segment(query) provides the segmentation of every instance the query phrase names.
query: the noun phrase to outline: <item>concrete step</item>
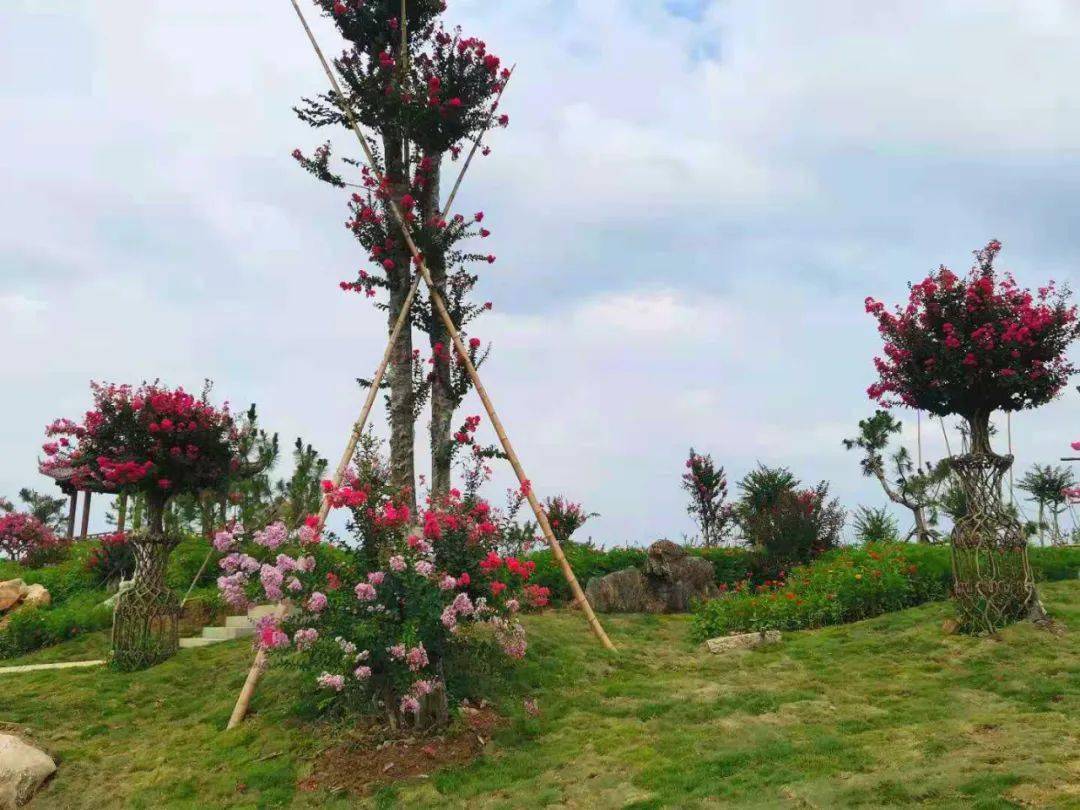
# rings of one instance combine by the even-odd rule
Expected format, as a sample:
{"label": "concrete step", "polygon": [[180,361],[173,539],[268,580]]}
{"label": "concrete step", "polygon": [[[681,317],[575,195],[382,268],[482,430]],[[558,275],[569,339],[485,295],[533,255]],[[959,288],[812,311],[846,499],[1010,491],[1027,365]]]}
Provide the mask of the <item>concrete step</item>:
{"label": "concrete step", "polygon": [[255,623],[249,616],[244,615],[240,616],[227,616],[225,622],[225,627],[232,628],[253,628]]}
{"label": "concrete step", "polygon": [[179,641],[179,647],[183,649],[196,648],[204,647],[218,643],[222,640],[220,639],[213,639],[201,637],[192,637],[188,638],[181,638]]}
{"label": "concrete step", "polygon": [[202,633],[203,639],[220,640],[230,640],[252,636],[255,632],[254,626],[240,627],[222,627],[204,627]]}

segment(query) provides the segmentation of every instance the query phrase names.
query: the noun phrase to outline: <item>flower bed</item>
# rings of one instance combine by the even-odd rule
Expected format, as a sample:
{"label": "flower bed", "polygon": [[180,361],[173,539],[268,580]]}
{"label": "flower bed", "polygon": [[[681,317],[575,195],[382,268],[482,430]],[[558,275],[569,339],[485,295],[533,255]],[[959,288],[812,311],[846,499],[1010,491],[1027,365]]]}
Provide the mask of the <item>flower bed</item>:
{"label": "flower bed", "polygon": [[[739,583],[735,588],[719,585],[727,593],[720,598],[698,606],[694,620],[694,634],[701,639],[730,633],[773,629],[796,630],[855,621],[947,597],[953,584],[949,547],[911,544],[870,544],[862,548],[843,549],[825,554],[814,563],[794,568],[784,580],[756,585]],[[1080,570],[1080,547],[1031,548],[1032,568],[1037,578],[1047,580],[1075,578]]]}

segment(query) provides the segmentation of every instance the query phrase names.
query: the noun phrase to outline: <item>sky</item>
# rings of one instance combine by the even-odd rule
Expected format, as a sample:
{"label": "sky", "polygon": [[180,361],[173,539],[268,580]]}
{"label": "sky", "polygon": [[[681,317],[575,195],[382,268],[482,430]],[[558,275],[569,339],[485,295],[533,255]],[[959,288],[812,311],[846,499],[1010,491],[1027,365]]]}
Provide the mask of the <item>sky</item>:
{"label": "sky", "polygon": [[[757,463],[787,466],[807,484],[826,478],[846,508],[886,503],[841,443],[873,409],[865,394],[880,341],[862,303],[868,294],[891,303],[939,264],[966,271],[973,251],[994,237],[1005,243],[1000,264],[1026,285],[1078,281],[1080,190],[1080,6],[1068,0],[891,1],[671,0],[450,0],[446,18],[518,68],[502,104],[512,125],[491,135],[492,154],[469,170],[457,211],[485,211],[497,264],[483,270],[478,295],[496,307],[472,331],[494,347],[481,374],[538,495],[562,494],[600,514],[581,533],[607,546],[694,535],[679,482],[688,448],[711,454],[733,483]],[[348,133],[308,130],[290,110],[301,97],[324,89],[325,80],[287,0],[224,4],[9,0],[0,9],[0,338],[4,368],[0,390],[0,495],[51,484],[35,471],[45,424],[58,416],[80,416],[89,404],[88,382],[155,379],[196,390],[209,377],[219,398],[259,406],[261,422],[289,447],[298,435],[336,461],[363,399],[354,378],[371,375],[385,346],[385,316],[336,287],[363,265],[364,255],[344,227],[344,196],[304,175],[289,155],[326,140],[351,148]],[[1075,389],[1011,423],[1017,469],[1057,460],[1080,435]],[[937,459],[944,451],[941,426],[923,421],[923,456]],[[311,4],[309,17],[328,52],[341,43]],[[500,468],[486,492],[497,503],[512,477]],[[914,453],[916,415],[898,411]],[[91,530],[106,528],[100,503]],[[483,412],[471,396],[462,415]],[[495,441],[485,418],[480,437]]]}

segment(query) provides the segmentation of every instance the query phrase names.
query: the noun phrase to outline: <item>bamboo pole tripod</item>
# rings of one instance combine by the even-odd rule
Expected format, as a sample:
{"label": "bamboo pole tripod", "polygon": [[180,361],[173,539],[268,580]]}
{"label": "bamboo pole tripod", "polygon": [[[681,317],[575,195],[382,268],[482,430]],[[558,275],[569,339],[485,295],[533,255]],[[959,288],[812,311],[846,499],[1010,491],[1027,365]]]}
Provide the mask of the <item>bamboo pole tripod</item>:
{"label": "bamboo pole tripod", "polygon": [[[417,247],[396,200],[390,199],[389,205],[418,270],[390,335],[386,349],[373,377],[359,417],[355,422],[332,480],[336,488],[340,485],[365,427],[399,334],[408,322],[409,312],[421,280],[426,284],[430,299],[445,327],[481,401],[548,544],[571,590],[591,629],[607,650],[615,649],[591,607],[557,539],[498,415],[436,286],[424,259]],[[349,125],[359,140],[368,166],[381,185],[383,179],[372,152],[335,77],[296,0],[290,1],[341,105]],[[256,687],[266,666],[266,652],[260,649],[251,667],[229,721],[227,729],[236,728],[246,714]],[[440,219],[446,219],[465,175],[493,118],[495,110],[509,80],[509,75],[499,91],[483,128],[460,171]],[[318,528],[323,529],[330,508],[328,499],[324,497],[319,514]],[[280,619],[288,609],[284,604],[279,604],[276,613]]]}

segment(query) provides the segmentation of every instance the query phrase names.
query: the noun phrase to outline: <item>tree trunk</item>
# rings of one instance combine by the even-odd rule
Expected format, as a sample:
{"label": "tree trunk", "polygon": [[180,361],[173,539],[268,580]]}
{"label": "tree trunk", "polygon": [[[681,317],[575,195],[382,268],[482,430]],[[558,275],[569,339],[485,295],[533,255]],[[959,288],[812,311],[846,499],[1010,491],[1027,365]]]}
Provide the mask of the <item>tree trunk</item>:
{"label": "tree trunk", "polygon": [[[413,343],[411,325],[407,324],[400,332],[394,346],[388,370],[390,389],[389,419],[390,423],[390,481],[397,491],[408,491],[407,503],[415,514],[414,426],[415,415],[412,373],[413,365]],[[388,335],[392,331],[406,299],[411,282],[411,256],[404,242],[397,219],[387,203],[385,210],[387,229],[394,246],[385,254],[395,265],[387,273],[389,285]],[[405,142],[398,134],[383,132],[383,141],[386,173],[395,201],[399,201],[404,193],[408,167],[405,162]]]}
{"label": "tree trunk", "polygon": [[920,505],[914,507],[910,507],[914,515],[916,527],[917,542],[927,544],[932,543],[932,536],[927,523],[924,506]]}
{"label": "tree trunk", "polygon": [[[430,440],[431,468],[431,495],[436,498],[446,497],[450,491],[452,453],[451,436],[455,405],[451,384],[451,362],[454,352],[448,331],[440,318],[433,316],[428,328],[433,361],[432,368]],[[421,200],[421,213],[425,220],[440,216],[440,183],[441,161],[433,158],[434,163],[429,183]],[[447,271],[445,256],[442,251],[430,251],[425,257],[435,286],[446,301],[445,290]]]}
{"label": "tree trunk", "polygon": [[969,455],[976,455],[984,454],[989,455],[993,453],[990,443],[990,410],[979,410],[965,417],[969,427]]}
{"label": "tree trunk", "polygon": [[1045,546],[1045,534],[1044,511],[1044,502],[1040,499],[1038,503],[1038,522],[1039,530],[1040,546]]}
{"label": "tree trunk", "polygon": [[[1036,621],[1046,620],[1046,614],[1038,597],[1027,554],[1027,541],[1020,523],[1004,506],[1001,493],[1002,478],[1012,464],[1012,457],[983,452],[963,455],[952,459],[952,467],[962,486],[967,504],[966,513],[957,520],[952,536],[954,596],[961,628],[970,633],[994,633],[1011,622],[1026,618]],[[986,448],[988,434],[972,431],[972,446]]]}
{"label": "tree trunk", "polygon": [[143,669],[170,658],[178,649],[179,604],[176,596],[164,581],[169,555],[176,542],[165,535],[164,524],[165,497],[156,495],[147,496],[147,532],[131,537],[136,563],[132,586],[119,596],[114,616],[112,647],[112,663],[116,668],[127,671]]}

